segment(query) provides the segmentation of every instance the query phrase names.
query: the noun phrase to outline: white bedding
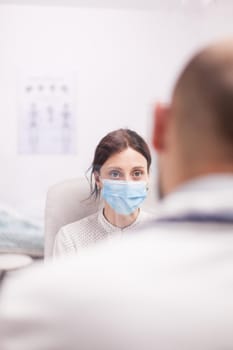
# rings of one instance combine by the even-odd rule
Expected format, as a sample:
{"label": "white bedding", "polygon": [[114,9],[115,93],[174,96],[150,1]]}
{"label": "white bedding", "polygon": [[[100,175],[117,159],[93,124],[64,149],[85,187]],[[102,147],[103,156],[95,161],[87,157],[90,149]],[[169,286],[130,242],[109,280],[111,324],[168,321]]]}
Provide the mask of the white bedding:
{"label": "white bedding", "polygon": [[21,253],[27,254],[34,257],[42,257],[43,255],[44,243],[43,230],[42,223],[34,221],[21,215],[17,212],[7,207],[0,205],[0,252]]}

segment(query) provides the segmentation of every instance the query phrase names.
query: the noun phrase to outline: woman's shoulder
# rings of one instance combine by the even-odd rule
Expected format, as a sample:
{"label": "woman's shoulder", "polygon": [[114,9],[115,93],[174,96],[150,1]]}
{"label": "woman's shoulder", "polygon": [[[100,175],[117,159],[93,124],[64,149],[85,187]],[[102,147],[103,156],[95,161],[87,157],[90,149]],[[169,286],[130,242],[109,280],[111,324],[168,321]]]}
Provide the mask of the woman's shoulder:
{"label": "woman's shoulder", "polygon": [[65,235],[75,234],[78,232],[85,230],[88,226],[89,229],[91,225],[96,226],[98,219],[99,212],[97,212],[95,213],[90,215],[74,222],[68,224],[62,227],[61,230]]}
{"label": "woman's shoulder", "polygon": [[70,249],[72,247],[73,250],[76,251],[80,248],[90,245],[91,243],[95,242],[96,238],[96,232],[99,232],[100,230],[98,222],[98,218],[99,212],[96,213],[64,226],[59,231],[57,236],[57,240]]}
{"label": "woman's shoulder", "polygon": [[89,245],[96,240],[94,234],[97,229],[98,231],[98,218],[99,212],[96,213],[66,225],[62,227],[57,234],[55,239],[54,252],[54,256],[57,256],[65,254],[77,253],[79,249]]}

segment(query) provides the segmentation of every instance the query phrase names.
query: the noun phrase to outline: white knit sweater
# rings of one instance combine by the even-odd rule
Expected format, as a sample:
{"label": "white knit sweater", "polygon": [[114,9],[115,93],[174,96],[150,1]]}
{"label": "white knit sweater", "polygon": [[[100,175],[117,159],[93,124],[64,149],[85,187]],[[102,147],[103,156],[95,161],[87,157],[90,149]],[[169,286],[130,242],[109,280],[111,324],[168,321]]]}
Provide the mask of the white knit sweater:
{"label": "white knit sweater", "polygon": [[63,255],[77,254],[80,249],[88,246],[102,239],[111,238],[121,234],[126,231],[131,231],[140,228],[141,225],[147,221],[153,218],[153,214],[145,212],[141,210],[136,220],[130,225],[122,229],[113,225],[107,221],[103,214],[103,208],[100,211],[73,223],[66,225],[61,228],[56,236],[55,241],[53,252],[53,256],[56,257]]}

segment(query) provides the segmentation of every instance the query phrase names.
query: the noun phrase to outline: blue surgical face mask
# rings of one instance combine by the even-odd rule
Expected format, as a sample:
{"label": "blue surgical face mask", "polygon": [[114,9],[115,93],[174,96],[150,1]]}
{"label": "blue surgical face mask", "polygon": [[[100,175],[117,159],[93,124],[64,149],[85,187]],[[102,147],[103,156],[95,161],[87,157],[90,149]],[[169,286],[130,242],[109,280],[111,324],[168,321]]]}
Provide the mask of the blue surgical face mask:
{"label": "blue surgical face mask", "polygon": [[105,179],[102,180],[103,184],[102,192],[102,196],[104,199],[115,212],[122,215],[128,215],[132,213],[137,209],[147,196],[147,182],[143,181],[127,181],[111,180]]}

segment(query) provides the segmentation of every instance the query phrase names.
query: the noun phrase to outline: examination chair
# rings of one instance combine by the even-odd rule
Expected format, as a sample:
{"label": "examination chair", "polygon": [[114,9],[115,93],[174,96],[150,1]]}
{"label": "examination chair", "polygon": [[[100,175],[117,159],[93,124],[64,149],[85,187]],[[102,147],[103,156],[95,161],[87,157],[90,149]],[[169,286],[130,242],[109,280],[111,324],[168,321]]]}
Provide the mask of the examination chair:
{"label": "examination chair", "polygon": [[[67,224],[81,219],[96,212],[99,207],[99,200],[89,199],[90,193],[90,187],[88,181],[84,176],[79,178],[73,179],[62,182],[55,185],[50,188],[47,194],[45,213],[45,249],[44,253],[45,259],[50,257],[52,254],[55,237],[61,227]],[[143,209],[153,213],[155,209],[156,200],[153,196],[154,192],[154,184],[150,183],[148,195],[142,206]]]}

